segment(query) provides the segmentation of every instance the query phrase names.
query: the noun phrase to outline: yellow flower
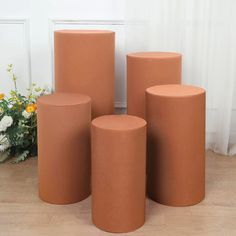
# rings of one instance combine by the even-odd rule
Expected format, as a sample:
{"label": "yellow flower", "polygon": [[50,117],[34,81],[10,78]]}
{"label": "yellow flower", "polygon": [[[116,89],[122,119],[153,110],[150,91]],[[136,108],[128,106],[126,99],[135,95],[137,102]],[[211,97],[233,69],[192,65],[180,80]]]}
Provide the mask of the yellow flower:
{"label": "yellow flower", "polygon": [[3,100],[5,96],[3,93],[0,93],[0,100]]}
{"label": "yellow flower", "polygon": [[28,113],[32,113],[35,112],[36,108],[36,104],[28,104],[26,108],[26,110]]}

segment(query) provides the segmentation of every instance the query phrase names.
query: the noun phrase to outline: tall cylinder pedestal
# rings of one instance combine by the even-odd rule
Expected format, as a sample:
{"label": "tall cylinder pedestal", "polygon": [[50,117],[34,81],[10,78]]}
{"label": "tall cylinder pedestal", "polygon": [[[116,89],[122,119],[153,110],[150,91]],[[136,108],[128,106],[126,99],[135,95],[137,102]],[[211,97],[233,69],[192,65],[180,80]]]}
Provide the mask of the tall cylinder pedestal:
{"label": "tall cylinder pedestal", "polygon": [[173,206],[184,206],[196,204],[204,198],[205,192],[205,91],[198,87],[179,85],[164,85],[162,86],[156,86],[146,89],[146,96],[147,119],[148,127],[148,194],[150,198],[162,204]]}
{"label": "tall cylinder pedestal", "polygon": [[127,54],[127,110],[128,114],[138,116],[145,119],[145,90],[149,87],[156,85],[169,84],[176,84],[181,83],[181,55],[177,53],[165,52],[143,52],[139,53]]}
{"label": "tall cylinder pedestal", "polygon": [[92,117],[94,118],[101,115],[112,114],[114,109],[114,55],[115,33],[111,31],[95,30],[62,30],[58,31],[55,31],[54,36],[55,66],[55,92],[69,92],[86,94],[92,98]]}
{"label": "tall cylinder pedestal", "polygon": [[91,100],[88,96],[76,94],[61,94],[56,94],[40,97],[37,102],[38,111],[37,115],[38,121],[38,162],[39,184],[39,195],[41,199],[47,202],[57,204],[65,204],[74,203],[82,200],[90,195],[90,132],[91,110]]}
{"label": "tall cylinder pedestal", "polygon": [[92,121],[92,218],[95,225],[102,230],[110,232],[126,232],[135,230],[144,224],[145,216],[145,181],[146,159],[146,122],[142,119],[137,117],[124,115],[114,115],[112,116],[102,116]]}

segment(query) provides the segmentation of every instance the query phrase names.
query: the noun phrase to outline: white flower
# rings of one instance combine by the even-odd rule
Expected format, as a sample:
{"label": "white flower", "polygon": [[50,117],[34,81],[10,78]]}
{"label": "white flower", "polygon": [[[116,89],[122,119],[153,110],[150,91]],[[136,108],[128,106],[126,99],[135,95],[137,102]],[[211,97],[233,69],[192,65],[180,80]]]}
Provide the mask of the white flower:
{"label": "white flower", "polygon": [[53,91],[52,90],[49,84],[46,84],[43,89],[45,90],[45,94],[49,94]]}
{"label": "white flower", "polygon": [[6,136],[4,135],[0,135],[0,152],[2,152],[6,150],[6,149],[10,147],[10,143]]}
{"label": "white flower", "polygon": [[11,104],[9,104],[8,107],[10,109],[14,106]]}
{"label": "white flower", "polygon": [[22,113],[22,116],[27,119],[29,119],[32,115],[32,113],[28,113],[25,109]]}
{"label": "white flower", "polygon": [[0,132],[5,131],[6,131],[6,129],[12,125],[13,121],[12,117],[10,116],[5,116],[1,119],[0,124]]}

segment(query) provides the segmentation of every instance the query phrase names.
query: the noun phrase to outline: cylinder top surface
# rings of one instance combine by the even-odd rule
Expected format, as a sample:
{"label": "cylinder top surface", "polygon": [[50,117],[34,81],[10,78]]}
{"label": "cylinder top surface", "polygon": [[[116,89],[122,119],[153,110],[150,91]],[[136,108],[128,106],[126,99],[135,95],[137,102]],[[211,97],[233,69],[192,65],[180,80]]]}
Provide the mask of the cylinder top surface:
{"label": "cylinder top surface", "polygon": [[55,31],[55,33],[68,34],[114,34],[114,32],[109,30],[70,30],[64,29],[66,30],[59,30]]}
{"label": "cylinder top surface", "polygon": [[157,96],[170,97],[183,97],[194,96],[199,95],[205,93],[205,90],[199,87],[186,85],[170,84],[172,85],[162,85],[150,87],[147,89],[146,90],[147,93],[153,95]]}
{"label": "cylinder top surface", "polygon": [[165,59],[172,58],[181,57],[181,54],[172,52],[139,52],[135,53],[132,53],[127,55],[128,57],[144,59]]}
{"label": "cylinder top surface", "polygon": [[107,115],[96,118],[92,121],[92,125],[99,128],[110,130],[128,130],[137,129],[145,126],[146,125],[146,121],[138,117],[129,115]]}
{"label": "cylinder top surface", "polygon": [[80,94],[72,93],[56,93],[54,94],[46,95],[39,98],[38,101],[41,104],[49,105],[54,106],[69,106],[82,104],[87,103],[91,101],[91,99],[89,96]]}

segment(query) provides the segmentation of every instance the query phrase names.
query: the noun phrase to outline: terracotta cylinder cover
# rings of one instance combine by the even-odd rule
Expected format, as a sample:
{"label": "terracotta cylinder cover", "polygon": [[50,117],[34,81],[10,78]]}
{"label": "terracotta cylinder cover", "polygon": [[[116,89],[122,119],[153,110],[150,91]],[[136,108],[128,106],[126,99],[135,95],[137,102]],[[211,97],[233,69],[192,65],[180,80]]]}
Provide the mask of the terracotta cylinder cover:
{"label": "terracotta cylinder cover", "polygon": [[196,204],[204,198],[205,192],[205,91],[197,87],[181,85],[163,85],[149,88],[146,91],[146,100],[148,131],[148,194],[150,198],[162,204],[173,206],[184,206]]}
{"label": "terracotta cylinder cover", "polygon": [[127,113],[131,115],[135,115],[145,119],[145,90],[149,87],[157,85],[170,84],[177,84],[181,83],[181,54],[168,52],[141,52],[139,53],[127,54]]}
{"label": "terracotta cylinder cover", "polygon": [[92,220],[97,227],[105,231],[112,232],[126,232],[135,230],[144,224],[145,216],[145,181],[146,159],[146,122],[142,119],[137,117],[125,115],[114,115],[112,116],[102,116],[92,121]]}
{"label": "terracotta cylinder cover", "polygon": [[54,32],[55,71],[55,92],[69,92],[86,94],[92,98],[92,117],[95,117],[103,115],[112,114],[114,109],[114,61],[115,39],[115,33],[111,31],[101,30],[60,30]]}
{"label": "terracotta cylinder cover", "polygon": [[90,195],[90,137],[91,105],[91,100],[88,96],[76,94],[58,94],[48,95],[39,98],[37,102],[38,111],[37,115],[38,123],[38,163],[39,185],[39,195],[41,199],[47,202],[57,204],[65,204],[74,203],[82,200]]}

